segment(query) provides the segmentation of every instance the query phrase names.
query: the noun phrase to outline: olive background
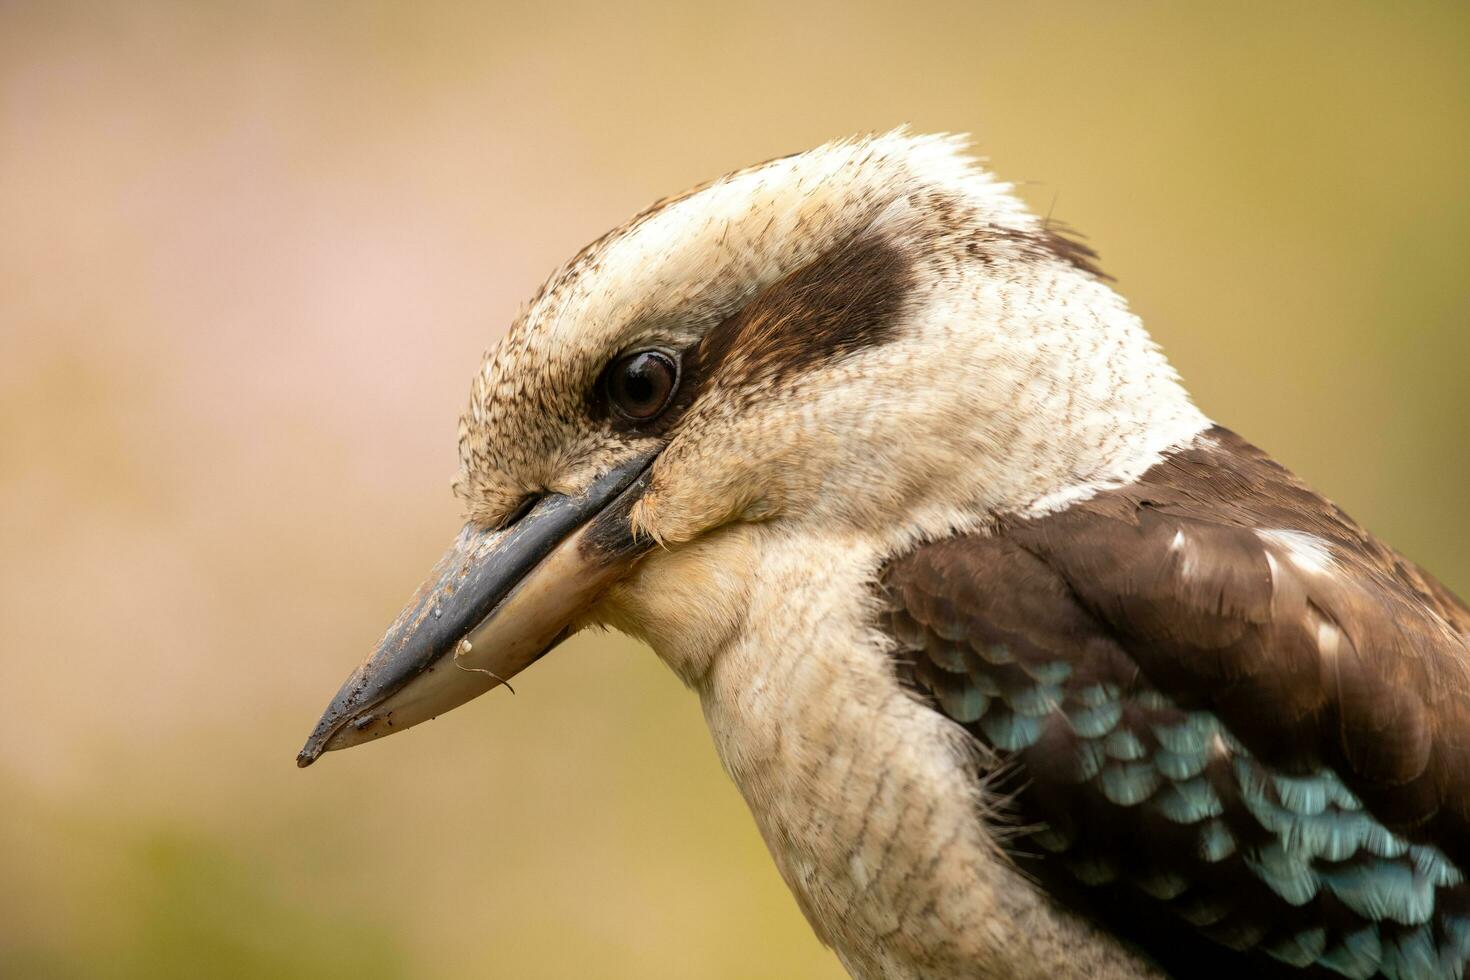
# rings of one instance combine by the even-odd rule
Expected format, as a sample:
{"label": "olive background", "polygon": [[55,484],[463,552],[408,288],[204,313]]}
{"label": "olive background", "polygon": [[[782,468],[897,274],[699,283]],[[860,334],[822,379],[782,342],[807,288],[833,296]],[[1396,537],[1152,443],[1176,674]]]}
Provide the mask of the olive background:
{"label": "olive background", "polygon": [[1209,414],[1257,442],[1462,593],[1470,592],[1470,11],[1464,2],[1009,3],[496,4],[0,0],[0,976],[17,977],[839,978],[842,971],[807,929],[710,747],[696,702],[648,651],[616,635],[580,636],[503,690],[412,732],[296,770],[292,756],[347,671],[367,652],[456,529],[454,425],[479,358],[546,274],[586,242],[655,199],[740,166],[851,133],[894,127],[965,132],[1034,207],[1084,231]]}

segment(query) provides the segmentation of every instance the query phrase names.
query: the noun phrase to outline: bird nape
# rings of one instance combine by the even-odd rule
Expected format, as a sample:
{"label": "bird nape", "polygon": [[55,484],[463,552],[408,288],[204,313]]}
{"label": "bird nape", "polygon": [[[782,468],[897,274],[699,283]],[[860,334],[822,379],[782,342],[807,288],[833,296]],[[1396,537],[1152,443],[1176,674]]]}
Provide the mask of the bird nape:
{"label": "bird nape", "polygon": [[344,684],[297,761],[406,729],[505,682],[579,629],[604,624],[643,639],[701,699],[714,741],[808,921],[856,978],[1213,976],[1463,978],[1470,947],[1470,612],[1458,598],[1249,444],[1205,417],[1083,244],[1030,213],[951,138],[898,133],[842,141],[739,171],[652,207],[584,249],[547,282],[481,365],[457,433],[466,528],[372,655]]}

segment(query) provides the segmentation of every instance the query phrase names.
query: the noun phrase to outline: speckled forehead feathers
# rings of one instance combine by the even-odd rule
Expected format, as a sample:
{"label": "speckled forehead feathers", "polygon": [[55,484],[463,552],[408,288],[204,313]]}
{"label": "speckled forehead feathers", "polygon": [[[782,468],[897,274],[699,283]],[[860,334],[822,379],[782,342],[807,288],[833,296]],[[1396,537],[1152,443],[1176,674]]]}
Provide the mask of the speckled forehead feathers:
{"label": "speckled forehead feathers", "polygon": [[[879,242],[890,260],[898,249],[929,282],[940,280],[959,262],[1064,261],[1087,268],[1091,253],[1060,236],[1027,212],[1008,190],[965,155],[961,139],[911,135],[901,132],[841,141],[730,174],[680,196],[664,199],[588,246],[550,277],[483,362],[459,427],[460,475],[457,486],[474,514],[491,521],[529,492],[573,490],[628,449],[628,441],[588,414],[588,395],[609,359],[643,344],[687,349],[776,283],[847,244],[870,265],[876,248],[853,244],[862,235]],[[750,342],[774,340],[769,329],[742,333]],[[831,350],[844,350],[843,338],[828,338]]]}

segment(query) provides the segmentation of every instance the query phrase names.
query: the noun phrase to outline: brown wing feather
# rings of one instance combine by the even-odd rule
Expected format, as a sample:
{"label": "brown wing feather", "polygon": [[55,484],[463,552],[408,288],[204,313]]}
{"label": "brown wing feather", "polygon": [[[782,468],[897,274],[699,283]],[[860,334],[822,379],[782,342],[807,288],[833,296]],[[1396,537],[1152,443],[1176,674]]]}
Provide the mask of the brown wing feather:
{"label": "brown wing feather", "polygon": [[[1332,767],[1386,825],[1414,839],[1435,841],[1461,863],[1470,863],[1470,612],[1454,595],[1234,433],[1216,428],[1198,445],[1158,464],[1141,480],[1044,519],[1009,522],[1001,532],[1057,570],[1087,609],[1116,633],[1144,673],[1174,698],[1208,705],[1259,758],[1286,771],[1305,772],[1324,764]],[[1278,532],[1309,535],[1326,545],[1331,559],[1319,569],[1294,561]]]}
{"label": "brown wing feather", "polygon": [[[883,580],[902,669],[912,684],[1009,762],[1021,822],[1040,829],[1020,839],[1021,860],[1056,896],[1111,922],[1184,976],[1357,975],[1441,976],[1470,960],[1470,887],[1455,867],[1470,867],[1470,713],[1470,611],[1451,593],[1231,432],[1216,429],[1136,482],[1045,518],[1004,520],[991,532],[934,542],[890,563]],[[1416,957],[1427,949],[1442,960],[1437,972],[1417,973]]]}

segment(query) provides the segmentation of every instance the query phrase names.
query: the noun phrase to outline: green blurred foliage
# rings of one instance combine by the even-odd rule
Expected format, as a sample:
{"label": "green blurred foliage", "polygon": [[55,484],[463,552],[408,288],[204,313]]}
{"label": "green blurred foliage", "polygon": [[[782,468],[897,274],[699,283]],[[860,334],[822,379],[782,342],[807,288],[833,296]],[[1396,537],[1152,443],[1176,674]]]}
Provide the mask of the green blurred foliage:
{"label": "green blurred foliage", "polygon": [[453,425],[477,358],[552,267],[651,200],[730,169],[852,132],[893,126],[966,131],[1032,205],[1084,231],[1209,413],[1259,443],[1463,593],[1470,589],[1470,180],[1470,6],[1447,2],[1040,3],[564,4],[9,1],[0,5],[0,691],[0,976],[47,977],[840,977],[835,960],[812,939],[708,744],[697,704],[645,650],[614,636],[580,636],[516,686],[411,733],[296,771],[291,758],[318,712],[455,530]]}
{"label": "green blurred foliage", "polygon": [[11,899],[24,908],[40,901],[54,917],[35,932],[7,931],[0,949],[0,977],[194,978],[327,977],[348,980],[377,980],[409,975],[389,910],[377,902],[326,907],[291,878],[289,862],[263,860],[258,848],[217,835],[218,826],[177,826],[165,813],[134,821],[97,799],[91,806],[45,807],[4,781],[8,820],[0,839],[10,873],[23,866],[36,877],[6,877]]}
{"label": "green blurred foliage", "polygon": [[116,905],[113,941],[101,943],[81,929],[64,948],[22,943],[0,954],[0,972],[6,976],[192,979],[205,975],[226,980],[269,977],[338,978],[345,980],[382,980],[409,975],[392,932],[334,909],[321,910],[284,887],[271,871],[230,850],[223,842],[156,828],[121,846],[116,857],[121,866],[114,880],[102,886]]}

